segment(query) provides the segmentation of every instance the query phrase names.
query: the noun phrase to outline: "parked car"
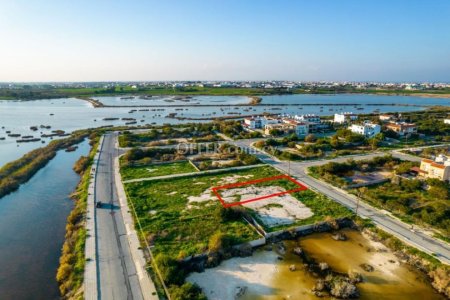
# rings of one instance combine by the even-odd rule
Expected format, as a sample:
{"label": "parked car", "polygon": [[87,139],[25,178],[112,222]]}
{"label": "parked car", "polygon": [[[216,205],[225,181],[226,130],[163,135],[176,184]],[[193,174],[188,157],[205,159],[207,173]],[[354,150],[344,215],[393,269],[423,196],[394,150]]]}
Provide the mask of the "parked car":
{"label": "parked car", "polygon": [[100,201],[99,200],[96,204],[96,208],[101,208],[102,206],[102,202]]}

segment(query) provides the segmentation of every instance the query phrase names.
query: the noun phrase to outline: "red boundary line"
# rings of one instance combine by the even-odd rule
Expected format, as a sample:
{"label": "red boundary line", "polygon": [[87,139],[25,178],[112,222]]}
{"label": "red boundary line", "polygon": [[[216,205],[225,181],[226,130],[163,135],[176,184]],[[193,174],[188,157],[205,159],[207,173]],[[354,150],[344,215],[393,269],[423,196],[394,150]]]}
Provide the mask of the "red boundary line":
{"label": "red boundary line", "polygon": [[[221,203],[223,207],[227,208],[233,206],[241,205],[247,203],[265,199],[281,195],[294,193],[294,192],[307,190],[307,187],[302,184],[291,177],[287,175],[280,175],[276,176],[270,177],[265,178],[242,182],[235,183],[216,187],[212,187],[212,191],[217,197]],[[276,180],[279,179],[285,179],[294,183],[300,187],[282,192],[272,194],[250,199],[244,201],[228,203],[225,202],[218,191],[221,190],[226,189],[263,182]]]}

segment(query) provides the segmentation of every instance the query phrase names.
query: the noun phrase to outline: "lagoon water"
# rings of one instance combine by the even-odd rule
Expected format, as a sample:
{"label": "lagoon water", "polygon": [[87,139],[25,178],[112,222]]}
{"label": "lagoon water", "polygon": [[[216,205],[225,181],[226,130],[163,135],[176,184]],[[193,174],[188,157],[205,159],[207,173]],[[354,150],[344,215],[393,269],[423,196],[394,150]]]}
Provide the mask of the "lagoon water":
{"label": "lagoon water", "polygon": [[30,180],[19,188],[19,190],[0,199],[0,299],[59,299],[59,293],[55,276],[64,239],[66,219],[73,206],[73,201],[67,197],[73,192],[79,180],[79,176],[72,170],[72,166],[79,157],[88,153],[89,145],[86,141],[81,143],[76,151],[72,152],[59,151],[56,157],[51,161]]}
{"label": "lagoon water", "polygon": [[[89,103],[75,98],[28,101],[0,101],[0,137],[5,137],[5,140],[0,140],[0,166],[21,156],[31,150],[43,146],[41,142],[25,143],[17,144],[15,138],[8,137],[6,131],[37,137],[42,133],[48,133],[52,130],[60,129],[69,132],[79,129],[109,125],[124,125],[127,121],[121,120],[104,122],[103,118],[135,118],[138,125],[171,123],[192,122],[188,120],[179,120],[165,117],[170,113],[176,113],[179,117],[200,118],[257,114],[265,112],[279,114],[283,113],[292,114],[303,114],[314,113],[320,115],[331,115],[337,112],[350,111],[357,113],[370,113],[377,109],[381,112],[399,112],[419,110],[425,107],[406,105],[450,105],[450,99],[426,98],[407,96],[344,95],[338,95],[295,95],[263,96],[262,103],[275,104],[305,104],[301,105],[280,106],[226,107],[205,107],[185,106],[195,103],[215,105],[248,103],[249,99],[245,97],[231,96],[194,96],[187,102],[176,100],[171,97],[158,97],[147,99],[120,99],[123,97],[96,97],[107,105],[123,106],[152,105],[178,105],[178,107],[144,108],[134,107],[138,111],[130,113],[133,107],[113,107],[95,108]],[[29,127],[41,125],[50,125],[51,129],[31,131]],[[48,143],[51,139],[46,137],[43,142]],[[321,109],[320,104],[329,104]],[[169,100],[175,102],[165,102]]]}

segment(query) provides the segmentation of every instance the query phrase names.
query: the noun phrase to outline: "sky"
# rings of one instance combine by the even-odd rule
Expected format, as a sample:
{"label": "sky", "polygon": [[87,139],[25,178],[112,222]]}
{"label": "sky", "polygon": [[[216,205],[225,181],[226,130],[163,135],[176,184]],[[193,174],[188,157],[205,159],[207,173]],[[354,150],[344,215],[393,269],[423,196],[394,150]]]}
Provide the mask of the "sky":
{"label": "sky", "polygon": [[275,0],[158,0],[108,0],[0,0],[0,82],[21,81],[147,81],[170,80],[285,80],[308,81],[324,80],[331,81],[403,81],[450,82],[450,1],[446,0]]}

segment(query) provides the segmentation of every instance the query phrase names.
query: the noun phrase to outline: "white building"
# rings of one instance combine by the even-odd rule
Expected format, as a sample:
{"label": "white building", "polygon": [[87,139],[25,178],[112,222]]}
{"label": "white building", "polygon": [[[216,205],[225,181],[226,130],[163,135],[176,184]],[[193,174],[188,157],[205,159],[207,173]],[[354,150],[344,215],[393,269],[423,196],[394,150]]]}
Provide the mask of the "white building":
{"label": "white building", "polygon": [[338,113],[334,115],[334,122],[337,123],[344,123],[354,121],[358,119],[358,115],[354,114],[351,112],[345,112],[343,113]]}
{"label": "white building", "polygon": [[296,115],[295,114],[294,119],[301,121],[312,123],[320,123],[321,121],[320,117],[314,114],[307,114],[303,115]]}
{"label": "white building", "polygon": [[308,123],[308,128],[309,132],[317,132],[322,130],[326,130],[330,126],[326,123],[322,123],[320,117],[314,114],[306,114],[304,115],[296,115],[295,114],[294,119],[302,122]]}
{"label": "white building", "polygon": [[444,124],[450,124],[450,119],[444,119]]}
{"label": "white building", "polygon": [[258,117],[245,118],[244,121],[244,125],[251,129],[261,129],[265,128],[266,125],[272,124],[276,124],[281,123],[280,119],[269,117],[265,117],[267,116],[262,117],[256,116]]}
{"label": "white building", "polygon": [[367,123],[359,124],[353,124],[348,128],[354,133],[364,135],[364,136],[369,138],[374,136],[380,133],[381,131],[381,126],[377,124],[366,122]]}

